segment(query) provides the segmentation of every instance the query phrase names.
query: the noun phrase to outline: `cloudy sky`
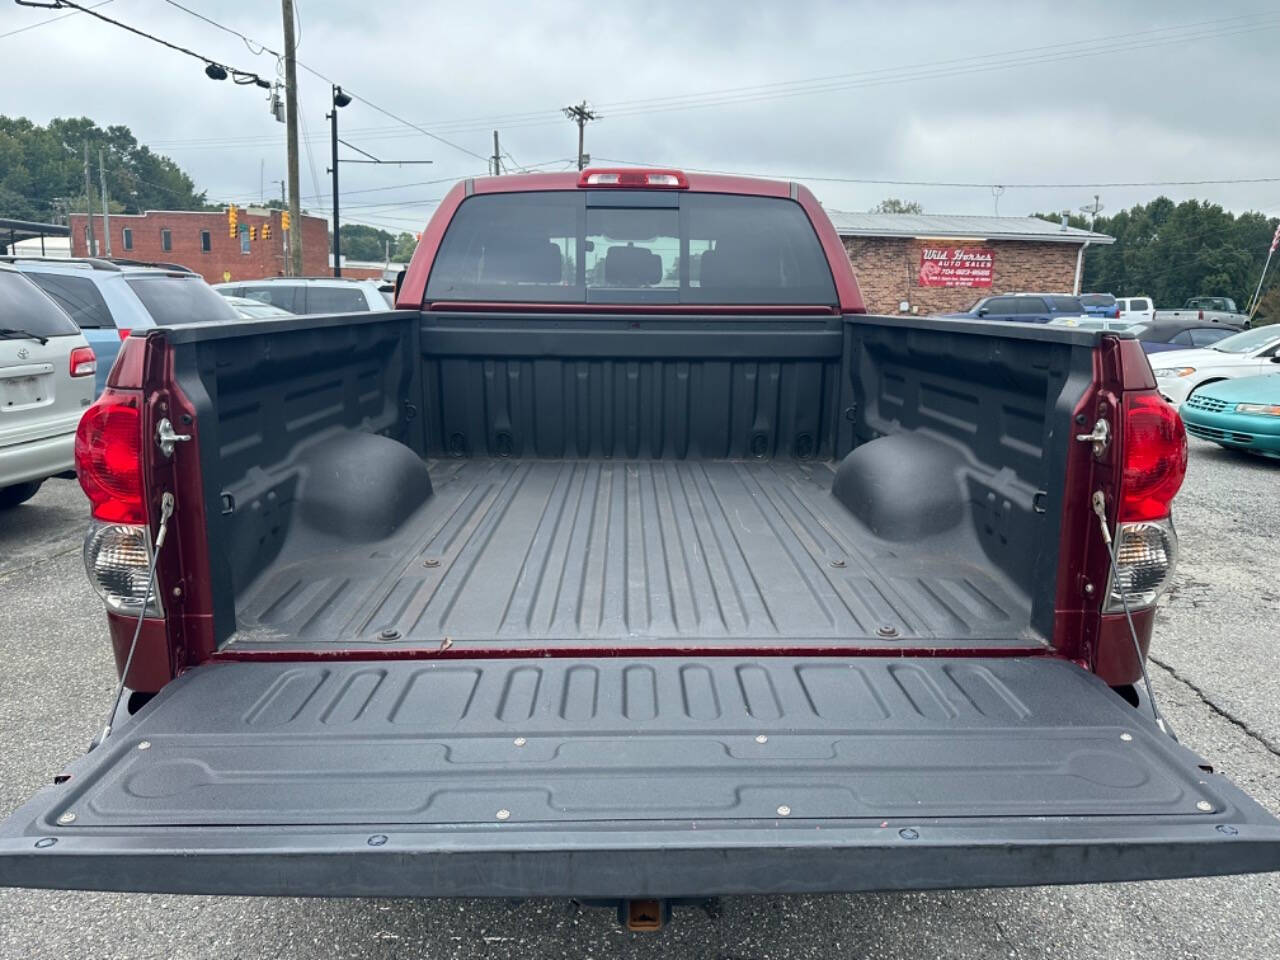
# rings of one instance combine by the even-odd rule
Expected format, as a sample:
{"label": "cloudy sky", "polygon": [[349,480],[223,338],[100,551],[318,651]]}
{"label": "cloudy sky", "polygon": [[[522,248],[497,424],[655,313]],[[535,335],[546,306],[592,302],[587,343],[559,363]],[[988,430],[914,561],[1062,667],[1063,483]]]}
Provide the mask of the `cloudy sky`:
{"label": "cloudy sky", "polygon": [[[300,95],[306,141],[301,166],[303,202],[319,212],[329,205],[327,102],[330,77],[361,98],[340,113],[343,139],[383,159],[432,159],[432,167],[342,166],[343,217],[394,230],[419,230],[448,183],[422,183],[483,173],[498,128],[508,168],[569,169],[577,132],[559,108],[586,98],[603,117],[587,129],[587,147],[597,165],[627,161],[786,177],[806,181],[828,207],[863,211],[888,195],[917,201],[934,213],[991,213],[996,202],[990,184],[1004,184],[1000,214],[1080,208],[1099,193],[1108,213],[1157,196],[1208,198],[1232,208],[1280,213],[1280,126],[1275,117],[1280,10],[1272,0],[1205,4],[1199,0],[926,3],[721,2],[541,3],[297,0],[301,23]],[[44,122],[55,116],[86,115],[101,124],[128,124],[141,141],[175,158],[214,199],[249,202],[285,175],[284,126],[271,119],[264,90],[207,80],[199,63],[83,14],[22,30],[61,14],[0,1],[0,112]],[[235,67],[276,77],[276,56],[186,12],[195,11],[277,51],[283,46],[280,10],[275,0],[180,0],[109,0],[97,10]],[[1101,184],[1269,178],[1272,183],[1092,187]],[[440,136],[437,141],[388,113]],[[948,186],[857,181],[921,181]]]}

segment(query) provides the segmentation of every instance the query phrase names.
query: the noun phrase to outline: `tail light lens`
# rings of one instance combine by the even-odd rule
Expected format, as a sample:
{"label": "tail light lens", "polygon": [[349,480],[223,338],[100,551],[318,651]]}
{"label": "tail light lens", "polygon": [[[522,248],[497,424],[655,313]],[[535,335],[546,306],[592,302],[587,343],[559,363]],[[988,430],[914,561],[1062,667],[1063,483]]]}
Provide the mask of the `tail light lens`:
{"label": "tail light lens", "polygon": [[91,347],[77,347],[72,350],[70,357],[70,374],[73,378],[91,376],[96,373],[97,365],[96,358]]}
{"label": "tail light lens", "polygon": [[1185,429],[1177,412],[1153,390],[1126,393],[1124,406],[1122,479],[1118,521],[1114,540],[1115,560],[1103,613],[1120,613],[1126,605],[1132,610],[1152,606],[1171,583],[1177,563],[1178,541],[1170,516],[1171,504],[1185,477],[1188,456]]}
{"label": "tail light lens", "polygon": [[93,522],[86,536],[83,549],[85,569],[90,581],[110,610],[135,616],[145,607],[147,617],[162,617],[163,613],[156,591],[149,588],[152,551],[149,529],[144,525]]}
{"label": "tail light lens", "polygon": [[75,459],[79,481],[91,504],[91,514],[96,519],[113,523],[143,524],[147,522],[143,491],[142,466],[142,422],[139,397],[110,389],[84,413],[76,432]]}
{"label": "tail light lens", "polygon": [[117,331],[119,338],[122,342],[126,340],[129,336],[132,331],[128,328],[118,328]]}
{"label": "tail light lens", "polygon": [[1119,518],[1120,522],[1164,519],[1169,515],[1171,502],[1181,486],[1186,473],[1188,452],[1185,428],[1176,410],[1155,392],[1127,393],[1124,408],[1124,460]]}
{"label": "tail light lens", "polygon": [[1171,583],[1178,556],[1178,540],[1170,519],[1163,520],[1120,523],[1115,542],[1116,562],[1110,584],[1104,612],[1122,612],[1126,600],[1130,609],[1152,606]]}
{"label": "tail light lens", "polygon": [[651,170],[628,168],[629,169],[591,170],[584,170],[580,175],[578,186],[585,187],[657,188],[678,189],[687,189],[689,185],[687,178],[683,172],[674,170]]}

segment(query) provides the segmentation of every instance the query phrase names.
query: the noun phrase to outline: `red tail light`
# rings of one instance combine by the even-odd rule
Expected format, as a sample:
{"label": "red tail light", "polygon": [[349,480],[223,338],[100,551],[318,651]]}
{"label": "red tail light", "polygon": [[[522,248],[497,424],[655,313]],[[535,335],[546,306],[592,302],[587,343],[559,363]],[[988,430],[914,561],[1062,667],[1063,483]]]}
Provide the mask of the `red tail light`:
{"label": "red tail light", "polygon": [[77,430],[75,444],[75,461],[79,481],[90,502],[93,517],[106,522],[140,524],[147,522],[143,491],[142,464],[142,423],[139,398],[109,389],[84,413]]}
{"label": "red tail light", "polygon": [[1198,318],[1199,322],[1204,320],[1204,311],[1199,309],[1198,314]]}
{"label": "red tail light", "polygon": [[122,342],[126,340],[130,336],[131,330],[127,328],[117,328],[117,332],[119,337]]}
{"label": "red tail light", "polygon": [[1169,516],[1171,502],[1183,482],[1188,462],[1188,449],[1184,425],[1176,410],[1154,391],[1127,394],[1125,399],[1124,422],[1124,455],[1120,521],[1156,520]]}
{"label": "red tail light", "polygon": [[72,350],[70,357],[70,376],[75,377],[82,377],[95,375],[97,367],[96,358],[91,347],[77,347]]}
{"label": "red tail light", "polygon": [[602,187],[688,189],[689,183],[684,173],[676,170],[648,170],[631,168],[627,169],[590,169],[582,171],[578,183],[579,187]]}

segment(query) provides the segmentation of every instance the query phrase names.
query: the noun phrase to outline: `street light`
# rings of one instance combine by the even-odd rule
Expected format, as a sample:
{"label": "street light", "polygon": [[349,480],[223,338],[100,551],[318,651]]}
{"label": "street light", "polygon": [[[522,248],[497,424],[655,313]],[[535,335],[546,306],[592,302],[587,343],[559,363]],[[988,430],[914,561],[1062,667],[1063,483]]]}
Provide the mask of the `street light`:
{"label": "street light", "polygon": [[352,98],[343,92],[340,86],[334,84],[331,89],[332,99],[332,107],[328,117],[331,122],[332,190],[333,214],[333,235],[334,277],[341,277],[340,231],[339,220],[338,130],[337,109],[346,107],[352,102]]}

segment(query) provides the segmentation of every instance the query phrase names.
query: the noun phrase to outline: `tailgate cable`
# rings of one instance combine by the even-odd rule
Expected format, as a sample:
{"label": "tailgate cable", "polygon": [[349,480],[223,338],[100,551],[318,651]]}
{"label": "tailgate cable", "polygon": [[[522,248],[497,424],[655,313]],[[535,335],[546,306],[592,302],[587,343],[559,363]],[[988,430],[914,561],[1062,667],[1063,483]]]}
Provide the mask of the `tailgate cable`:
{"label": "tailgate cable", "polygon": [[1100,490],[1093,493],[1092,500],[1093,510],[1099,519],[1101,534],[1111,562],[1111,582],[1120,598],[1129,629],[1129,634],[1132,642],[1153,717],[1158,728],[1165,734],[1173,736],[1166,724],[1158,707],[1150,680],[1125,588],[1118,569],[1117,555],[1111,532],[1107,525],[1104,494]]}
{"label": "tailgate cable", "polygon": [[127,655],[115,691],[112,707],[104,727],[96,743],[101,745],[112,732],[112,724],[117,712],[148,608],[148,603],[155,585],[157,564],[160,551],[166,538],[167,524],[174,511],[174,495],[167,491],[162,496],[160,522],[151,559],[148,582]]}

